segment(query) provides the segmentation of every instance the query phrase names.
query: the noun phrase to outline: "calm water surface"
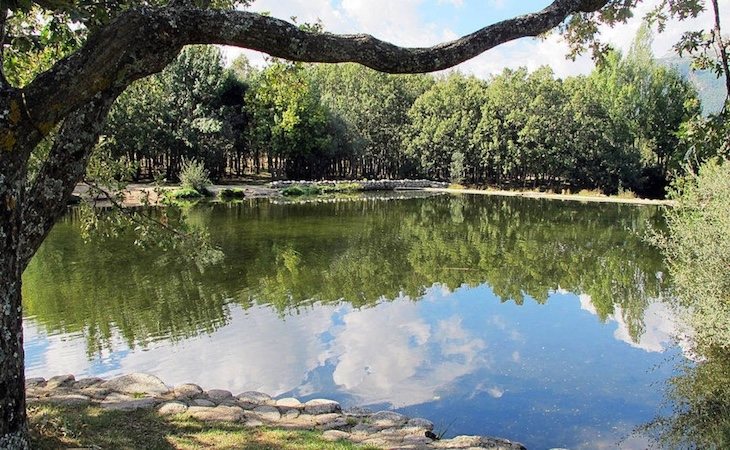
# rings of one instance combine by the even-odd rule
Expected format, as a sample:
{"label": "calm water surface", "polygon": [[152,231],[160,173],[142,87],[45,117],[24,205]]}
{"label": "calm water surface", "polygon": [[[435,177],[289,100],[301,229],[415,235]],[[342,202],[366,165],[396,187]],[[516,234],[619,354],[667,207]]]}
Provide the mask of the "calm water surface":
{"label": "calm water surface", "polygon": [[670,339],[677,325],[669,308],[660,301],[669,289],[659,253],[641,240],[648,227],[662,224],[660,208],[465,195],[383,200],[370,199],[285,205],[267,200],[197,206],[187,211],[189,222],[206,227],[226,256],[221,264],[202,268],[174,254],[139,250],[130,237],[83,242],[73,213],[57,225],[26,271],[24,288],[27,376],[47,376],[63,373],[109,376],[134,371],[154,373],[170,384],[187,382],[234,391],[259,390],[280,396],[335,398],[345,405],[389,409],[433,419],[438,430],[453,434],[489,434],[519,440],[531,448],[645,448],[645,439],[630,432],[660,413],[663,384],[675,370],[667,359],[682,354]]}

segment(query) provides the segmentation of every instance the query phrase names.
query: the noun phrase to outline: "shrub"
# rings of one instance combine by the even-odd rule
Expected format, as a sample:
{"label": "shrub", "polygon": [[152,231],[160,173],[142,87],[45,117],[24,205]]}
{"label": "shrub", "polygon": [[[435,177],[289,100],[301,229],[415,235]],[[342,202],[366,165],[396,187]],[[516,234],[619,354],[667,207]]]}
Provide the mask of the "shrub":
{"label": "shrub", "polygon": [[204,195],[195,189],[187,187],[181,187],[181,188],[166,192],[165,196],[169,199],[173,200],[190,199],[197,199],[203,197]]}
{"label": "shrub", "polygon": [[353,182],[346,182],[342,183],[337,183],[333,185],[316,186],[320,189],[321,193],[347,193],[360,191],[363,189],[361,184]]}
{"label": "shrub", "polygon": [[183,188],[192,189],[202,194],[207,194],[207,186],[211,186],[211,182],[209,178],[209,173],[205,168],[203,162],[200,162],[193,159],[183,159],[181,166],[180,175],[181,187]]}
{"label": "shrub", "polygon": [[286,196],[293,196],[314,195],[318,195],[322,193],[322,187],[315,185],[292,185],[282,190],[282,194]]}
{"label": "shrub", "polygon": [[219,191],[218,195],[220,199],[225,200],[243,199],[245,196],[244,190],[236,188],[232,189],[230,188],[226,188]]}
{"label": "shrub", "polygon": [[658,236],[657,241],[664,253],[680,299],[691,311],[689,321],[694,331],[694,340],[701,353],[705,348],[720,348],[730,351],[730,251],[730,162],[710,161],[701,168],[698,175],[692,175],[675,184],[669,195],[677,201],[677,207],[666,210],[668,233]]}

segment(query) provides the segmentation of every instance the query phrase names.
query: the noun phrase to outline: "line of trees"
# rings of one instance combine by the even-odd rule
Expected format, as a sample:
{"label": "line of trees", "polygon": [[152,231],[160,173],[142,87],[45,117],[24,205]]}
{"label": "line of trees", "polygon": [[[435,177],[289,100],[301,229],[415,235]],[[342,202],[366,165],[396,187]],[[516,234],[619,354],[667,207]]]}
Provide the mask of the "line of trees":
{"label": "line of trees", "polygon": [[560,80],[547,66],[530,73],[526,69],[508,70],[486,81],[458,73],[437,77],[422,75],[387,75],[356,65],[309,65],[276,61],[261,70],[250,67],[244,59],[236,60],[230,68],[224,69],[219,49],[208,46],[188,46],[164,72],[136,83],[121,96],[108,117],[105,145],[113,156],[134,163],[136,180],[160,175],[175,181],[183,158],[203,160],[213,179],[267,171],[277,178],[301,179],[422,177],[470,184],[559,189],[598,189],[611,194],[626,189],[648,196],[662,196],[668,179],[681,170],[684,153],[680,138],[683,124],[701,111],[695,90],[676,70],[658,64],[652,56],[650,31],[643,28],[626,56],[612,51],[590,75]]}

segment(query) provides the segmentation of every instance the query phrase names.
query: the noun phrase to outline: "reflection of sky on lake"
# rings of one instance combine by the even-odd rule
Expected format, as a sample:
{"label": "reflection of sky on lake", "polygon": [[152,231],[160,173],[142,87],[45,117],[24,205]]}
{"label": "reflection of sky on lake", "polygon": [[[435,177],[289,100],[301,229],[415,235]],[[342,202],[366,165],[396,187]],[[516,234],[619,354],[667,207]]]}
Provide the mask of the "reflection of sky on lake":
{"label": "reflection of sky on lake", "polygon": [[[130,371],[153,372],[168,383],[195,382],[207,388],[224,388],[237,392],[254,389],[277,395],[336,398],[346,405],[370,405],[396,408],[408,414],[428,417],[450,434],[493,434],[521,441],[531,447],[616,448],[616,441],[655,415],[661,398],[661,384],[672,372],[665,349],[672,348],[670,336],[675,327],[668,310],[660,303],[650,304],[645,313],[645,331],[636,344],[630,339],[619,310],[603,325],[595,315],[589,298],[561,292],[553,293],[545,306],[527,300],[523,306],[499,302],[489,287],[463,288],[451,293],[436,284],[419,302],[404,297],[359,310],[348,306],[319,305],[282,318],[267,306],[246,309],[230,304],[231,322],[217,331],[173,343],[161,339],[143,348],[129,349],[121,338],[112,338],[113,353],[107,350],[89,361],[83,335],[44,335],[29,317],[26,323],[27,376],[47,376],[60,373],[109,376]],[[637,438],[624,442],[623,448],[643,448],[646,443]]]}

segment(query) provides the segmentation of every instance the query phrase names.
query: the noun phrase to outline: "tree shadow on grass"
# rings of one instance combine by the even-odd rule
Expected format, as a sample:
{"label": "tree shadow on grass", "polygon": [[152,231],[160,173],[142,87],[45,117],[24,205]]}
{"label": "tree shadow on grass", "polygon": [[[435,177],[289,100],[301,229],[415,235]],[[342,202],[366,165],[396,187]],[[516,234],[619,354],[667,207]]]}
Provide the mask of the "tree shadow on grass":
{"label": "tree shadow on grass", "polygon": [[270,450],[319,449],[342,450],[363,448],[347,442],[326,442],[318,432],[259,428],[247,428],[241,423],[205,423],[184,416],[162,417],[150,410],[122,411],[112,411],[94,406],[73,407],[44,404],[35,404],[28,407],[30,430],[33,448],[44,450],[70,448],[109,449],[217,449]]}

